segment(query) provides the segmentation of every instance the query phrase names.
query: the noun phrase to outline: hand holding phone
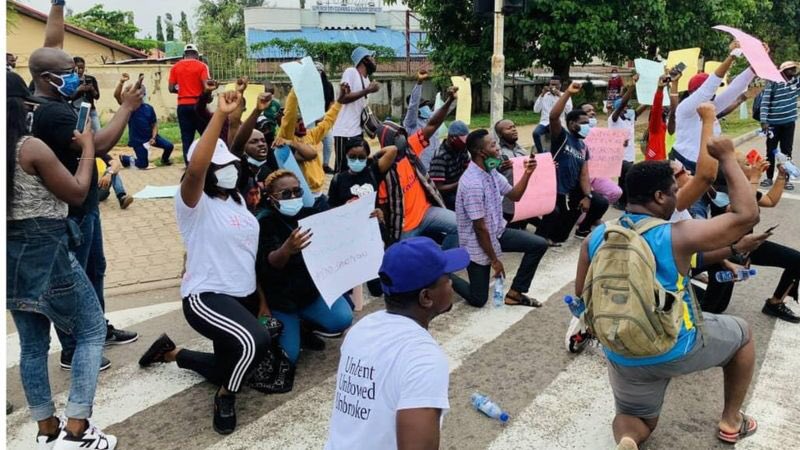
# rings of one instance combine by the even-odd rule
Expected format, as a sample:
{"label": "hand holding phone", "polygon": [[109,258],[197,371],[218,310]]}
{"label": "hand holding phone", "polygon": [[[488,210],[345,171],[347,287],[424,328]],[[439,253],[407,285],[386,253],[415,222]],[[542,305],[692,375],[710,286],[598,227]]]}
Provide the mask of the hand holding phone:
{"label": "hand holding phone", "polygon": [[88,121],[89,113],[91,108],[91,104],[87,102],[82,102],[79,109],[78,117],[76,125],[76,129],[82,134]]}
{"label": "hand holding phone", "polygon": [[749,165],[754,167],[758,165],[763,159],[763,158],[757,150],[753,149],[752,149],[747,153],[746,158],[746,160]]}
{"label": "hand holding phone", "polygon": [[136,90],[140,89],[143,83],[144,78],[144,74],[142,73],[140,73],[138,77],[138,79],[135,85]]}

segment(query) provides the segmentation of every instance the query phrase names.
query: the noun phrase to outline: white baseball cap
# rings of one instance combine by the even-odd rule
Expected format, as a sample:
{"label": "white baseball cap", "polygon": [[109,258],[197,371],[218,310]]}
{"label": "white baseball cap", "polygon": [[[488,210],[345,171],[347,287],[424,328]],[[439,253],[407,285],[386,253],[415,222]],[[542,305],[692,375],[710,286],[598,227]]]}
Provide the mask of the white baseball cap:
{"label": "white baseball cap", "polygon": [[190,44],[186,44],[184,48],[184,53],[189,51],[198,52],[197,46],[194,44],[188,43]]}
{"label": "white baseball cap", "polygon": [[[231,162],[239,160],[238,158],[230,152],[226,144],[222,139],[218,139],[214,151],[211,162],[216,165],[225,165]],[[188,160],[191,161],[198,144],[200,140],[195,140],[191,145],[187,155]]]}

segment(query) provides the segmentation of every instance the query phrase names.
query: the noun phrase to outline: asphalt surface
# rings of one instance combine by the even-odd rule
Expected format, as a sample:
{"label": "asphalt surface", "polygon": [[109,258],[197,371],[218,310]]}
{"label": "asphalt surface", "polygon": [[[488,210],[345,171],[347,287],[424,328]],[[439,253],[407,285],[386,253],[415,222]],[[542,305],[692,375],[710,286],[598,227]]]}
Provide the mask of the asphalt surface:
{"label": "asphalt surface", "polygon": [[[530,295],[546,302],[542,308],[509,307],[474,309],[457,297],[454,310],[432,322],[432,333],[450,357],[450,409],[442,429],[442,449],[593,449],[614,448],[610,425],[614,410],[604,359],[596,347],[571,356],[563,347],[569,313],[560,298],[572,289],[579,242],[572,237],[564,247],[547,252],[535,277]],[[211,429],[213,386],[172,364],[144,370],[138,367],[137,359],[157,336],[166,331],[181,347],[210,350],[210,344],[188,326],[183,316],[177,287],[108,298],[109,319],[118,327],[136,330],[142,335],[137,343],[106,349],[113,368],[101,374],[94,412],[95,423],[119,438],[119,449],[179,449],[192,448],[243,449],[291,449],[320,448],[324,445],[331,408],[340,340],[328,340],[325,352],[303,352],[292,393],[268,396],[245,388],[237,399],[238,427],[235,433],[224,438]],[[800,395],[794,387],[800,368],[800,326],[778,321],[761,313],[762,304],[771,294],[781,273],[776,269],[760,268],[756,277],[737,286],[728,313],[742,317],[752,326],[757,352],[757,368],[745,407],[761,424],[758,433],[735,447],[757,449],[800,448]],[[669,387],[659,426],[644,449],[684,449],[731,448],[716,441],[716,426],[722,406],[722,371],[717,369],[675,379]],[[7,417],[8,449],[32,449],[36,429],[25,408],[18,368],[18,342],[15,333],[7,335],[7,395],[18,408]],[[796,219],[800,196],[788,193],[776,209],[764,209],[758,231],[780,223],[773,240],[791,247],[800,247],[800,225]],[[469,396],[476,391],[487,394],[512,415],[506,427],[475,412],[469,404]],[[58,352],[50,356],[50,378],[57,404],[62,408],[68,391],[69,373],[58,369]],[[519,255],[505,255],[506,271],[514,274],[519,262]],[[382,300],[371,298],[360,316],[382,308]],[[763,142],[752,140],[739,148],[763,148]]]}

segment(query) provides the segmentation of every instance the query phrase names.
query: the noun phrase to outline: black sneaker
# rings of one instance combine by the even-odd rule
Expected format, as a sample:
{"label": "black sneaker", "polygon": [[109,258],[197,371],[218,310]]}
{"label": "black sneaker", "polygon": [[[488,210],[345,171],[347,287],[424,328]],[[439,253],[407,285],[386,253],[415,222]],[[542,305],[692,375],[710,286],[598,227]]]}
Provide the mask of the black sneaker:
{"label": "black sneaker", "polygon": [[[60,365],[61,369],[69,371],[72,367],[72,354],[67,354],[62,351],[60,359]],[[101,360],[101,365],[99,371],[104,371],[111,367],[111,362],[104,355]]]}
{"label": "black sneaker", "polygon": [[169,166],[173,165],[173,162],[171,160],[167,159],[162,159],[161,162],[162,166]]}
{"label": "black sneaker", "polygon": [[214,406],[213,427],[216,432],[224,435],[232,433],[236,427],[236,421],[235,402],[236,398],[235,394],[222,395],[216,394],[214,400]]}
{"label": "black sneaker", "polygon": [[128,195],[124,195],[117,200],[119,200],[119,204],[121,209],[126,209],[133,203],[134,199],[133,197]]}
{"label": "black sneaker", "polygon": [[139,365],[142,367],[147,367],[154,363],[161,363],[165,362],[164,357],[165,354],[176,349],[176,346],[172,340],[166,334],[162,334],[150,347],[142,356],[139,360]]}
{"label": "black sneaker", "polygon": [[581,240],[586,239],[584,238],[588,237],[591,232],[591,230],[585,230],[577,229],[575,233],[575,237]]}
{"label": "black sneaker", "polygon": [[301,331],[301,348],[306,350],[315,351],[325,351],[326,345],[324,341],[314,333],[312,331],[303,328]]}
{"label": "black sneaker", "polygon": [[105,342],[105,346],[114,345],[121,345],[131,343],[136,341],[139,337],[138,333],[124,330],[117,329],[112,325],[109,324],[107,330],[107,336]]}
{"label": "black sneaker", "polygon": [[762,309],[762,313],[779,318],[788,322],[795,323],[800,323],[800,317],[796,314],[784,303],[779,303],[775,304],[771,303],[767,300],[764,305]]}

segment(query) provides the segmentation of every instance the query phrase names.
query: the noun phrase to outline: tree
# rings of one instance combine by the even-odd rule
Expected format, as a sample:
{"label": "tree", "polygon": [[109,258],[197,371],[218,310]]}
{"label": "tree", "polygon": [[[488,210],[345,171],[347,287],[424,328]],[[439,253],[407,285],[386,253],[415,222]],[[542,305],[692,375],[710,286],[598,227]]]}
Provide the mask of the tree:
{"label": "tree", "polygon": [[[296,38],[288,41],[276,39],[252,45],[251,49],[255,51],[263,48],[276,47],[284,52],[299,53],[305,56],[310,56],[316,61],[322,62],[330,74],[351,65],[351,61],[350,56],[358,44],[347,42],[310,42],[305,39]],[[370,50],[376,51],[376,57],[379,62],[388,60],[395,57],[395,51],[388,47],[370,45]]]}
{"label": "tree", "polygon": [[166,40],[169,41],[173,41],[175,40],[174,35],[174,25],[173,18],[170,12],[165,14],[166,28]]}
{"label": "tree", "polygon": [[235,55],[242,54],[245,50],[244,8],[261,5],[263,0],[201,0],[196,12],[197,22],[197,29],[195,33],[195,37],[198,44],[204,52]]}
{"label": "tree", "polygon": [[181,11],[181,18],[178,25],[180,30],[181,36],[181,40],[185,43],[192,42],[192,34],[188,23],[187,16],[185,12]]}
{"label": "tree", "polygon": [[156,40],[159,42],[164,42],[164,33],[162,24],[161,15],[157,16],[156,33]]}
{"label": "tree", "polygon": [[800,19],[800,0],[773,0],[768,2],[769,8],[761,11],[754,18],[756,35],[770,45],[772,58],[777,64],[787,60],[797,60],[800,53]]}
{"label": "tree", "polygon": [[71,24],[116,41],[133,48],[141,50],[148,50],[157,47],[157,43],[151,39],[140,39],[135,36],[139,31],[134,22],[133,13],[129,11],[106,11],[102,5],[96,5],[86,11],[75,14],[65,20]]}

